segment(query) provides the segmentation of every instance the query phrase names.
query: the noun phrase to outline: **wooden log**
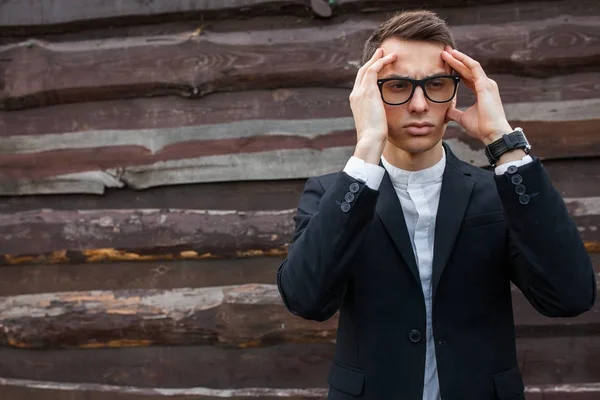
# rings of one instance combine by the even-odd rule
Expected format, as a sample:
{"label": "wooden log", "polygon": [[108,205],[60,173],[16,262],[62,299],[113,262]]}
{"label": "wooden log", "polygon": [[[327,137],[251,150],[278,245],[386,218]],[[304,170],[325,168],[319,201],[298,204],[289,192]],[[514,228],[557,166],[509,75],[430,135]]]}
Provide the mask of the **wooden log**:
{"label": "wooden log", "polygon": [[[0,75],[4,75],[5,84],[0,91],[0,105],[7,110],[71,102],[128,98],[152,95],[178,95],[186,97],[199,97],[210,93],[284,87],[329,86],[351,87],[361,61],[363,44],[377,24],[357,18],[317,30],[313,28],[259,31],[240,39],[239,33],[217,33],[193,36],[169,35],[160,37],[116,39],[62,43],[49,43],[34,39],[0,48],[0,58],[8,61],[0,63]],[[600,49],[598,38],[600,17],[574,17],[565,22],[564,16],[541,21],[490,25],[461,26],[453,28],[457,46],[481,62],[487,72],[542,77],[571,73],[597,71]],[[31,75],[39,77],[32,82]]]}
{"label": "wooden log", "polygon": [[[291,209],[297,207],[299,198],[303,190],[306,179],[296,180],[278,180],[275,185],[272,181],[238,181],[214,183],[206,183],[198,185],[178,185],[154,187],[141,191],[127,189],[119,190],[107,190],[103,196],[88,194],[50,194],[43,196],[29,195],[4,197],[0,203],[1,213],[12,213],[40,209],[69,210],[154,208],[155,209],[222,209],[227,210],[236,209],[242,211],[257,211],[267,209]],[[566,159],[555,159],[545,160],[543,164],[550,176],[555,187],[563,197],[591,197],[600,195],[600,189],[597,184],[600,179],[600,157],[596,158]]]}
{"label": "wooden log", "polygon": [[[27,135],[39,135],[90,131],[158,129],[220,124],[249,120],[286,120],[352,117],[348,98],[349,88],[320,88],[316,87],[250,91],[231,93],[218,93],[199,99],[191,100],[178,97],[144,98],[67,104],[8,112],[4,113],[0,137]],[[499,85],[504,104],[515,103],[551,102],[571,100],[600,99],[600,72],[563,75],[544,79],[498,74],[489,74]],[[458,107],[467,107],[475,102],[474,94],[464,86],[460,86],[458,92]],[[8,144],[3,144],[0,148],[10,148]]]}
{"label": "wooden log", "polygon": [[[169,129],[92,131],[34,136],[19,136],[0,138],[0,150],[4,153],[0,159],[0,194],[11,195],[50,193],[103,193],[106,187],[129,187],[140,189],[164,185],[245,180],[271,180],[304,178],[341,170],[351,155],[355,144],[354,121],[352,117],[341,118],[286,120],[249,120],[240,122]],[[597,134],[599,98],[559,102],[517,103],[505,105],[507,115],[513,126],[522,126],[536,149],[535,155],[544,159],[555,158],[599,156],[600,152],[600,139]],[[446,140],[459,158],[478,166],[488,165],[482,150],[483,144],[470,137],[454,123],[446,131]],[[569,141],[564,141],[564,132],[569,132]]]}
{"label": "wooden log", "polygon": [[[189,287],[196,288],[250,284],[273,284],[277,270],[284,257],[254,257],[245,259],[223,260],[137,261],[102,263],[72,264],[7,265],[0,267],[0,296],[11,296],[40,293],[106,290],[162,289],[166,290]],[[600,253],[589,254],[596,272],[600,274]]]}
{"label": "wooden log", "polygon": [[[164,389],[82,383],[80,384],[0,378],[0,396],[14,400],[107,400],[111,399],[126,400],[161,400],[167,397],[174,400],[215,400],[225,398],[229,398],[233,400],[269,400],[285,398],[287,400],[326,400],[328,388],[286,389],[257,388],[227,389],[213,389],[201,387]],[[600,383],[575,383],[562,385],[529,385],[525,386],[526,400],[596,400],[600,394]]]}
{"label": "wooden log", "polygon": [[102,260],[111,257],[113,247],[128,252],[134,251],[142,255],[147,251],[158,253],[179,253],[179,257],[194,259],[215,256],[236,256],[270,254],[281,254],[293,233],[294,225],[292,218],[296,210],[281,210],[248,212],[217,210],[137,210],[54,211],[46,210],[3,215],[0,224],[1,238],[0,253],[8,259],[14,256],[30,254],[34,247],[41,253],[54,253],[58,261],[70,259],[76,252],[91,260]]}
{"label": "wooden log", "polygon": [[[327,375],[334,351],[333,345],[323,344],[289,344],[257,349],[228,349],[206,346],[163,347],[89,350],[83,349],[38,351],[34,350],[0,348],[0,376],[5,379],[34,379],[43,384],[57,385],[71,383],[75,386],[64,386],[72,392],[81,384],[118,385],[114,388],[103,386],[114,395],[125,394],[128,389],[160,388],[163,394],[193,395],[196,388],[227,389],[264,388],[325,388]],[[517,338],[518,361],[527,386],[548,393],[557,392],[559,388],[566,395],[578,387],[585,391],[595,390],[593,386],[585,383],[597,382],[600,365],[597,355],[600,350],[600,337]],[[144,397],[123,397],[127,399],[147,399]]]}
{"label": "wooden log", "polygon": [[[276,284],[249,284],[236,286],[163,290],[155,289],[51,293],[13,296],[0,298],[0,323],[3,327],[0,337],[0,345],[21,348],[81,347],[86,348],[113,347],[136,347],[154,345],[218,345],[228,347],[258,347],[289,342],[334,342],[337,328],[337,315],[323,323],[308,321],[292,315],[284,308]],[[563,335],[600,335],[600,305],[576,318],[548,318],[539,314],[517,290],[514,289],[513,303],[516,329],[518,337]]]}
{"label": "wooden log", "polygon": [[[191,287],[197,288],[215,286],[241,285],[249,283],[270,284],[274,282],[279,264],[283,261],[283,257],[252,257],[250,258],[160,261],[122,261],[107,263],[18,265],[7,265],[0,267],[0,296],[11,296],[23,294],[76,291],[149,289],[169,289]],[[597,259],[598,270],[600,273],[600,254],[590,254]]]}
{"label": "wooden log", "polygon": [[[283,255],[293,234],[295,209],[261,211],[181,210],[135,209],[131,210],[38,210],[0,215],[0,251],[1,263],[43,262],[47,255],[47,262],[89,262],[116,259],[144,260],[146,254],[151,261],[157,255],[166,255],[171,259],[183,258],[192,259],[230,256]],[[582,239],[592,246],[598,246],[600,239],[600,197],[565,198],[571,216],[578,226]]]}
{"label": "wooden log", "polygon": [[[195,18],[204,20],[263,15],[282,15],[330,17],[335,14],[350,12],[365,11],[397,10],[415,6],[414,2],[406,1],[373,0],[366,2],[362,0],[339,0],[332,6],[328,1],[312,0],[231,0],[216,2],[208,0],[202,0],[189,3],[164,3],[152,0],[144,3],[126,3],[117,7],[112,1],[82,1],[74,6],[66,0],[52,0],[26,7],[16,2],[5,2],[0,4],[0,33],[7,34],[30,32],[58,31],[93,26],[109,26],[127,24],[160,22]],[[493,4],[506,2],[495,0],[437,0],[430,5],[438,7],[451,7],[475,4]]]}

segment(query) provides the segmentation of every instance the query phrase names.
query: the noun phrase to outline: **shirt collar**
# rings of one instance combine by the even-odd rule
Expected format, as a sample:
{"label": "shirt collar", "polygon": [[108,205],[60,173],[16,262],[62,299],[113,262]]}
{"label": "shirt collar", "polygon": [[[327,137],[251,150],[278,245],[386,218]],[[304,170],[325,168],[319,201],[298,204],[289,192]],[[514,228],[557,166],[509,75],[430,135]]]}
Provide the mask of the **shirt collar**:
{"label": "shirt collar", "polygon": [[415,171],[409,171],[396,167],[391,164],[382,156],[381,160],[384,167],[387,171],[393,184],[396,185],[408,185],[408,183],[422,183],[420,184],[441,182],[445,168],[446,162],[446,153],[444,148],[442,158],[438,163],[437,163],[431,167],[421,170]]}

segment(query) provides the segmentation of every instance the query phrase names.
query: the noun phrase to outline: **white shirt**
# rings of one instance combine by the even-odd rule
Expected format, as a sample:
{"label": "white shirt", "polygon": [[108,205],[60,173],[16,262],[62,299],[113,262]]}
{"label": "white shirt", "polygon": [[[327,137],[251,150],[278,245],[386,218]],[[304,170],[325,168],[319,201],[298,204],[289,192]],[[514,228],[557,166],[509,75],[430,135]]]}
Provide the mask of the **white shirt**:
{"label": "white shirt", "polygon": [[[382,157],[381,161],[385,169],[378,165],[366,163],[361,159],[352,156],[343,171],[355,178],[364,180],[367,186],[374,190],[378,190],[386,170],[394,187],[402,208],[408,232],[412,245],[418,268],[425,301],[426,315],[426,352],[424,378],[423,400],[441,400],[432,325],[432,264],[433,258],[435,225],[439,203],[443,176],[446,164],[445,149],[442,158],[438,163],[429,168],[417,171],[408,171],[395,167]],[[495,170],[495,174],[503,174],[510,165],[520,166],[532,161],[531,157],[527,155],[523,159],[497,166]]]}

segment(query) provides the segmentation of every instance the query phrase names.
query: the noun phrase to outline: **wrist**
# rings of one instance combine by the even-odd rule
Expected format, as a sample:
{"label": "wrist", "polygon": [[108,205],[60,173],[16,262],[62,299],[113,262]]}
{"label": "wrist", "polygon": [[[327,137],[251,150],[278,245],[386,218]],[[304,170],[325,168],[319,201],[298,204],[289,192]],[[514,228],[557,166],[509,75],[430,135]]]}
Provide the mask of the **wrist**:
{"label": "wrist", "polygon": [[368,163],[375,164],[379,164],[384,149],[387,142],[387,138],[368,138],[362,137],[358,142],[355,149],[354,156],[363,160]]}
{"label": "wrist", "polygon": [[498,129],[495,133],[489,135],[483,138],[482,141],[486,146],[502,138],[503,135],[506,134],[513,132],[513,128],[507,123],[506,123],[503,128]]}

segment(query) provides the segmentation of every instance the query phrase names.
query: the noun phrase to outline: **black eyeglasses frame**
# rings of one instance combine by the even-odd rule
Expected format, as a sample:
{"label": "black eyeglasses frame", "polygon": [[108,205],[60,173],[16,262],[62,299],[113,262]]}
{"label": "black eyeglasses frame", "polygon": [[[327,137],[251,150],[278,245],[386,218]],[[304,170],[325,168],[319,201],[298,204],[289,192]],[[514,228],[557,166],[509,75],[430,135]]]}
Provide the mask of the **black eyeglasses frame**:
{"label": "black eyeglasses frame", "polygon": [[[461,79],[460,75],[454,74],[448,75],[438,75],[425,78],[420,80],[408,78],[395,78],[395,77],[377,80],[377,85],[378,85],[381,96],[383,102],[389,105],[401,105],[406,103],[411,100],[413,96],[417,86],[421,88],[423,92],[427,99],[435,103],[445,103],[451,101],[456,95],[459,83]],[[385,100],[383,94],[383,83],[394,80],[400,80],[410,82],[412,85],[412,89],[410,94],[407,100],[401,103],[390,103]],[[430,80],[437,79],[440,78],[452,78],[454,82],[454,89],[452,97],[448,100],[444,101],[438,101],[434,100],[429,97],[425,88],[425,83]]]}

